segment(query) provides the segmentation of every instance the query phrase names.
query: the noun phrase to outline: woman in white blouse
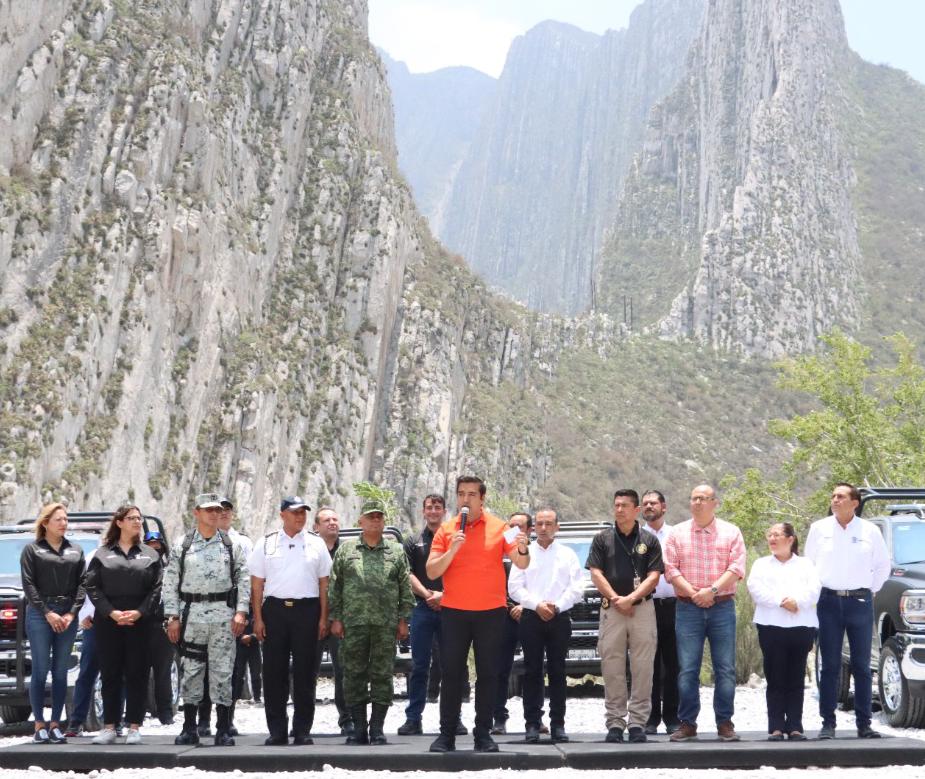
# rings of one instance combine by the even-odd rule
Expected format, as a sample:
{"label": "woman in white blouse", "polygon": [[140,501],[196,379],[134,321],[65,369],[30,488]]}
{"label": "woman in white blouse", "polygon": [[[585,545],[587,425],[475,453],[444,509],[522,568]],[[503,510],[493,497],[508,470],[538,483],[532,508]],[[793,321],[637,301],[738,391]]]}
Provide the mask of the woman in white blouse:
{"label": "woman in white blouse", "polygon": [[786,735],[790,740],[805,740],[802,722],[805,671],[808,654],[813,645],[818,626],[816,607],[821,587],[813,562],[797,555],[799,543],[791,523],[778,523],[769,529],[766,536],[771,554],[754,561],[747,583],[748,589],[755,603],[754,621],[757,627],[767,685],[768,729],[770,741],[782,741]]}

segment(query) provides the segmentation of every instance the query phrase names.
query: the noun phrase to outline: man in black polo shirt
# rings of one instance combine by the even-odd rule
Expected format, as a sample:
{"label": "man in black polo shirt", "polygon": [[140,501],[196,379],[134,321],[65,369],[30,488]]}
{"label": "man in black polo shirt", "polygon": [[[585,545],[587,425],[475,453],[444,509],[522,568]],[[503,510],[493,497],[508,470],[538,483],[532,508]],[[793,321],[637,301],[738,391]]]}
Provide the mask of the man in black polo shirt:
{"label": "man in black polo shirt", "polygon": [[428,675],[434,638],[440,636],[440,612],[443,587],[441,579],[430,579],[425,571],[434,535],[440,527],[445,518],[445,501],[442,495],[432,494],[423,499],[423,513],[425,526],[417,536],[408,538],[404,544],[409,563],[411,587],[415,597],[416,604],[411,616],[410,635],[412,658],[412,668],[408,688],[408,705],[406,709],[406,721],[397,731],[399,735],[414,735],[423,733],[421,720],[426,701]]}
{"label": "man in black polo shirt", "polygon": [[[657,645],[657,629],[652,594],[664,569],[661,549],[657,538],[638,524],[639,494],[633,489],[619,489],[614,495],[615,528],[601,531],[593,539],[586,566],[591,572],[592,581],[602,596],[598,648],[604,678],[607,742],[623,742],[624,729],[629,725],[629,740],[634,743],[646,742],[645,727],[651,711],[651,692],[654,656]],[[631,691],[627,702],[626,660],[628,650],[630,659]]]}

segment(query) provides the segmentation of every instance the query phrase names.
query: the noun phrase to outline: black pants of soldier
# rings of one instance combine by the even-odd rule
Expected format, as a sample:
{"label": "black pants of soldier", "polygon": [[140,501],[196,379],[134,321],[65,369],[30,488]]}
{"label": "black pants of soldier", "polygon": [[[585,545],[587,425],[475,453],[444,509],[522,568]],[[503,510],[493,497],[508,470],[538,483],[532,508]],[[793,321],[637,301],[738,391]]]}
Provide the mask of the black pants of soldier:
{"label": "black pants of soldier", "polygon": [[168,721],[174,716],[174,692],[172,678],[172,671],[176,655],[176,646],[168,639],[165,631],[156,627],[151,630],[151,667],[153,678],[156,715],[161,721]]}
{"label": "black pants of soldier", "polygon": [[148,679],[150,664],[151,625],[149,620],[143,618],[130,627],[119,626],[109,618],[94,620],[101,674],[104,724],[113,724],[120,721],[122,712],[123,681],[125,681],[125,719],[130,724],[142,724],[145,715],[148,685],[138,681]]}
{"label": "black pants of soldier", "polygon": [[524,608],[519,625],[519,634],[524,653],[523,702],[525,722],[539,729],[542,719],[544,695],[544,656],[546,661],[546,671],[549,681],[548,689],[550,704],[550,725],[554,727],[564,727],[566,704],[566,657],[571,631],[571,622],[568,613],[560,613],[548,621],[543,621],[534,611]]}
{"label": "black pants of soldier", "polygon": [[504,622],[507,618],[507,610],[502,607],[497,609],[474,611],[445,608],[441,609],[441,645],[443,676],[440,704],[440,733],[453,739],[460,715],[463,683],[470,645],[474,648],[476,671],[475,698],[475,736],[488,736],[492,727],[493,711],[498,686],[498,660],[504,633]]}
{"label": "black pants of soldier", "polygon": [[307,735],[313,722],[315,702],[314,698],[316,659],[320,613],[320,602],[318,598],[287,600],[269,597],[264,602],[262,611],[266,632],[263,648],[264,707],[269,734],[274,738],[285,738],[288,734],[288,720],[286,707],[288,698],[290,658],[292,666],[293,730],[297,736]]}
{"label": "black pants of soldier", "polygon": [[324,651],[327,650],[331,658],[334,687],[334,700],[338,713],[338,724],[341,729],[346,728],[351,721],[351,715],[347,707],[345,700],[343,682],[343,668],[340,653],[341,639],[330,635],[318,643],[314,680],[317,682]]}
{"label": "black pants of soldier", "polygon": [[242,698],[245,676],[249,669],[250,675],[251,694],[255,700],[261,699],[262,691],[261,647],[258,641],[252,639],[250,645],[245,645],[241,640],[237,641],[235,660],[232,681],[232,697],[234,702]]}
{"label": "black pants of soldier", "polygon": [[503,629],[502,641],[498,658],[498,681],[493,712],[493,719],[497,722],[506,722],[509,716],[507,705],[510,676],[512,671],[514,658],[519,640],[519,623],[512,618],[506,613]]}
{"label": "black pants of soldier", "polygon": [[676,598],[655,598],[654,602],[657,627],[657,647],[654,662],[652,690],[652,707],[649,719],[647,724],[656,727],[663,721],[667,728],[679,725],[677,713],[678,705],[678,661],[675,626],[675,618]]}

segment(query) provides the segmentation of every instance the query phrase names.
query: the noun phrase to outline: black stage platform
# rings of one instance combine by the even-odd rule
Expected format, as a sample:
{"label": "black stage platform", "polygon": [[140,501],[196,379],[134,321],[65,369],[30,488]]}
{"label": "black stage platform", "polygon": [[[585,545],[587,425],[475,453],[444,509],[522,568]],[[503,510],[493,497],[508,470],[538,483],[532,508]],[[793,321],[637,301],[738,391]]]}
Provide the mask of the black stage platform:
{"label": "black stage platform", "polygon": [[499,754],[473,753],[471,736],[457,738],[457,752],[441,755],[426,751],[434,736],[401,737],[389,734],[390,745],[378,747],[347,747],[342,736],[314,736],[314,746],[264,747],[262,735],[239,735],[236,748],[218,748],[204,744],[198,747],[176,747],[169,736],[147,736],[143,745],[94,746],[89,737],[74,739],[64,746],[26,744],[0,749],[0,768],[26,768],[33,766],[62,771],[86,771],[103,768],[193,767],[214,771],[298,771],[319,770],[326,764],[345,769],[410,771],[415,770],[455,771],[505,768],[536,769],[702,768],[745,769],[767,766],[782,768],[815,766],[874,767],[893,765],[925,765],[925,741],[894,737],[860,741],[848,731],[832,741],[768,742],[764,733],[742,733],[742,742],[720,743],[712,733],[695,742],[669,744],[665,735],[650,737],[648,744],[607,744],[599,734],[575,734],[570,743],[526,745],[518,735],[498,737]]}

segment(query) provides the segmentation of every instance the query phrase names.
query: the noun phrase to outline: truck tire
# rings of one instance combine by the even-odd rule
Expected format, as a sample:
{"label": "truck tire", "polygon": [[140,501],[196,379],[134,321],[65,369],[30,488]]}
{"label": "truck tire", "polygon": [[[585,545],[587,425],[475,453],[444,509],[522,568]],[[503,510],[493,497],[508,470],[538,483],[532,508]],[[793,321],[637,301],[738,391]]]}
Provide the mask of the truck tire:
{"label": "truck tire", "polygon": [[881,650],[879,662],[878,689],[884,720],[893,727],[922,727],[925,722],[925,699],[911,696],[909,691],[908,682],[902,674],[901,663],[903,652],[902,648],[894,638],[890,638],[884,644]]}
{"label": "truck tire", "polygon": [[32,712],[30,706],[0,705],[0,716],[5,724],[14,724],[28,721]]}
{"label": "truck tire", "polygon": [[98,676],[93,688],[92,692],[90,705],[85,725],[86,730],[93,732],[101,730],[103,726],[103,711],[101,691],[101,678]]}

